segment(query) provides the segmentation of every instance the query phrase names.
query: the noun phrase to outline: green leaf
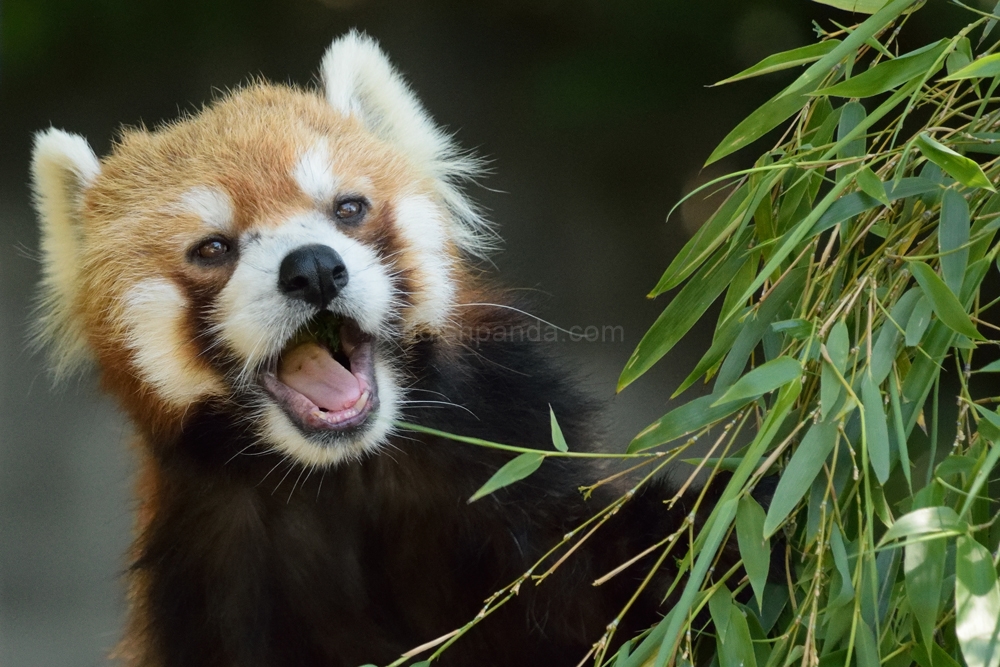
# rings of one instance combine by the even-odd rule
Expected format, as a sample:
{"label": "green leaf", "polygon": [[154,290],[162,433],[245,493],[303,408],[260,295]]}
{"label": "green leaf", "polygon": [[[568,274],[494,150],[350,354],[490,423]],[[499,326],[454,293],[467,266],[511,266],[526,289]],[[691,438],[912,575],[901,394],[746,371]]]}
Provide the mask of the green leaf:
{"label": "green leaf", "polygon": [[884,411],[882,395],[878,386],[874,381],[870,373],[864,373],[861,386],[862,400],[865,416],[865,438],[871,465],[880,484],[885,484],[889,476],[890,468],[890,450],[886,415]]}
{"label": "green leaf", "polygon": [[551,405],[550,406],[550,421],[552,442],[555,449],[561,452],[567,452],[569,448],[558,422]]}
{"label": "green leaf", "polygon": [[906,324],[905,331],[905,343],[907,347],[913,347],[919,344],[931,321],[933,310],[931,303],[927,298],[921,295],[919,299],[914,306],[913,310]]}
{"label": "green leaf", "polygon": [[827,5],[850,12],[864,14],[873,14],[885,5],[888,0],[813,0],[817,3]]}
{"label": "green leaf", "polygon": [[[900,334],[893,322],[885,322],[874,335],[875,339],[869,364],[869,369],[876,384],[881,384],[891,371],[896,355]],[[903,294],[890,311],[891,318],[897,323],[907,322],[911,315],[913,309],[921,294],[920,288],[914,287]]]}
{"label": "green leaf", "polygon": [[760,396],[776,389],[787,383],[798,379],[802,372],[801,364],[795,359],[788,357],[779,357],[752,370],[737,381],[714,403],[712,407],[725,403],[739,401]]}
{"label": "green leaf", "polygon": [[628,447],[627,452],[633,453],[668,442],[699,429],[734,412],[752,401],[751,398],[715,406],[717,396],[707,395],[690,401],[673,410],[637,434]]}
{"label": "green leaf", "polygon": [[947,541],[942,539],[909,542],[905,547],[904,560],[904,582],[908,600],[921,631],[924,645],[929,652],[934,642],[934,630],[937,618],[943,583]]}
{"label": "green leaf", "polygon": [[855,648],[857,655],[857,663],[858,667],[880,667],[880,658],[878,648],[872,631],[866,623],[858,623],[855,638]]}
{"label": "green leaf", "polygon": [[952,74],[942,79],[942,81],[950,81],[974,78],[991,78],[1000,75],[1000,54],[991,54],[978,59],[974,61]]}
{"label": "green leaf", "polygon": [[840,40],[831,39],[771,55],[763,59],[759,63],[713,85],[718,86],[809,63],[819,59],[831,51],[840,44]]}
{"label": "green leaf", "polygon": [[941,270],[946,284],[955,295],[960,293],[968,262],[970,233],[970,214],[968,202],[955,188],[948,188],[944,193],[942,201],[938,234],[939,249],[942,254],[940,258]]}
{"label": "green leaf", "polygon": [[914,142],[925,157],[964,185],[971,187],[978,187],[986,189],[992,192],[996,191],[988,178],[976,162],[960,154],[938,142],[925,133],[921,133]]}
{"label": "green leaf", "polygon": [[[982,464],[974,477],[967,496],[959,513],[960,517],[964,517],[971,508],[973,502],[977,497],[1000,458],[1000,444],[993,442]],[[976,404],[977,411],[985,417],[996,428],[1000,428],[1000,416]]]}
{"label": "green leaf", "polygon": [[843,389],[840,378],[846,369],[850,347],[849,335],[845,321],[841,319],[837,321],[831,329],[825,344],[828,354],[834,366],[824,360],[821,371],[821,393],[820,397],[821,419],[825,420],[830,411],[834,408]]}
{"label": "green leaf", "polygon": [[711,368],[719,363],[730,350],[737,339],[744,329],[744,323],[742,319],[747,312],[735,314],[723,323],[721,327],[717,327],[715,336],[709,349],[701,358],[695,368],[671,395],[671,399],[675,398],[692,385]]}
{"label": "green leaf", "polygon": [[763,537],[764,511],[754,498],[746,494],[740,498],[736,516],[736,526],[738,542],[741,558],[757,600],[758,607],[763,607],[763,596],[770,566],[770,547],[769,540]]}
{"label": "green leaf", "polygon": [[972,62],[973,58],[970,41],[967,37],[963,37],[959,41],[954,51],[947,56],[946,66],[948,75],[952,75],[968,65]]}
{"label": "green leaf", "polygon": [[642,338],[626,364],[619,379],[617,390],[621,391],[644,373],[670,350],[697,321],[715,300],[747,259],[745,254],[732,252],[729,256],[713,265],[703,267],[696,275],[674,298]]}
{"label": "green leaf", "polygon": [[670,619],[662,639],[656,661],[662,665],[674,646],[685,620],[711,566],[736,513],[737,501],[733,498],[719,504],[713,512],[702,531],[706,535],[701,550],[697,552],[693,568],[681,595],[673,609],[676,613]]}
{"label": "green leaf", "polygon": [[934,533],[951,533],[965,529],[965,523],[960,520],[957,514],[952,508],[944,506],[937,506],[918,509],[908,513],[899,518],[880,539],[879,545],[883,545],[893,540],[901,538]]}
{"label": "green leaf", "polygon": [[[864,156],[867,151],[867,137],[861,132],[854,132],[867,116],[867,111],[861,103],[856,101],[849,101],[841,107],[841,116],[839,120],[837,131],[838,143],[844,142],[841,148],[837,153],[838,160],[845,161],[849,159]],[[838,168],[836,172],[836,179],[841,180],[857,169],[857,165],[850,164]],[[858,134],[854,139],[848,139],[852,134]]]}
{"label": "green leaf", "polygon": [[894,378],[889,381],[889,391],[891,404],[893,415],[893,430],[896,437],[897,448],[900,458],[900,465],[907,483],[907,487],[911,495],[913,489],[912,478],[912,474],[905,427],[903,421],[903,416],[900,401],[899,391]]}
{"label": "green leaf", "polygon": [[768,295],[763,301],[757,304],[756,311],[750,317],[745,319],[739,332],[718,372],[714,388],[717,393],[723,391],[737,381],[742,374],[750,356],[775,319],[790,304],[794,304],[799,300],[806,273],[806,268],[797,268],[790,271],[785,277]]}
{"label": "green leaf", "polygon": [[816,80],[804,87],[793,92],[784,91],[773,97],[739,123],[722,141],[711,154],[706,162],[706,166],[748,145],[775,128],[800,110],[810,99],[808,94],[818,86],[820,81]]}
{"label": "green leaf", "polygon": [[720,657],[720,667],[757,667],[756,655],[747,620],[737,605],[731,604],[729,614],[729,628],[727,634],[727,641],[721,646]]}
{"label": "green leaf", "polygon": [[716,632],[718,645],[720,650],[727,637],[730,619],[730,610],[733,606],[731,593],[725,585],[717,588],[708,601],[710,613]]}
{"label": "green leaf", "polygon": [[766,516],[764,527],[764,536],[768,538],[773,535],[799,502],[823,467],[826,459],[833,450],[838,438],[838,425],[834,422],[820,422],[812,425],[793,455],[781,476]]}
{"label": "green leaf", "polygon": [[815,91],[812,96],[833,96],[853,98],[863,98],[881,94],[918,77],[928,77],[934,74],[943,63],[937,61],[949,42],[942,40],[916,51],[891,60],[886,60],[860,74],[835,85]]}
{"label": "green leaf", "polygon": [[[863,192],[855,192],[842,197],[832,204],[829,208],[819,219],[814,228],[810,231],[812,235],[818,234],[868,210],[880,205],[879,201],[873,197]],[[890,202],[933,192],[939,189],[940,185],[926,178],[918,177],[902,178],[898,183],[890,182],[885,184],[886,195]]]}
{"label": "green leaf", "polygon": [[849,560],[841,531],[838,525],[834,523],[830,532],[830,545],[836,571],[840,579],[839,591],[835,585],[830,588],[830,600],[828,605],[831,609],[844,604],[854,599],[854,591],[849,564]]}
{"label": "green leaf", "polygon": [[655,297],[677,286],[709,258],[710,254],[722,244],[740,222],[745,211],[750,190],[747,186],[742,186],[732,193],[707,222],[702,225],[671,262],[649,296]]}
{"label": "green leaf", "polygon": [[1000,667],[1000,586],[990,552],[971,537],[963,535],[957,538],[955,594],[955,634],[968,667]]}
{"label": "green leaf", "polygon": [[779,125],[802,108],[809,98],[807,94],[816,89],[832,68],[849,55],[854,53],[874,35],[917,1],[915,0],[892,0],[854,29],[842,42],[812,65],[788,87],[756,110],[728,134],[711,154],[705,165],[710,164],[751,143]]}
{"label": "green leaf", "polygon": [[814,207],[812,211],[783,236],[784,241],[771,255],[765,266],[746,290],[739,301],[742,302],[750,298],[781,265],[806,237],[819,233],[813,231],[817,222],[831,206],[837,200],[853,179],[850,175],[838,181]]}
{"label": "green leaf", "polygon": [[910,261],[909,267],[914,277],[932,306],[936,314],[947,327],[960,334],[976,340],[985,340],[978,331],[956,296],[927,264],[919,261]]}
{"label": "green leaf", "polygon": [[471,503],[500,489],[527,477],[536,471],[545,459],[545,454],[523,453],[511,460],[494,473],[486,483],[469,498],[468,502]]}
{"label": "green leaf", "polygon": [[1000,372],[1000,358],[988,364],[982,368],[975,371],[981,373],[987,372],[991,373]]}
{"label": "green leaf", "polygon": [[870,167],[866,167],[856,174],[856,179],[859,186],[863,192],[884,205],[889,206],[891,202],[888,198],[885,188],[882,182]]}

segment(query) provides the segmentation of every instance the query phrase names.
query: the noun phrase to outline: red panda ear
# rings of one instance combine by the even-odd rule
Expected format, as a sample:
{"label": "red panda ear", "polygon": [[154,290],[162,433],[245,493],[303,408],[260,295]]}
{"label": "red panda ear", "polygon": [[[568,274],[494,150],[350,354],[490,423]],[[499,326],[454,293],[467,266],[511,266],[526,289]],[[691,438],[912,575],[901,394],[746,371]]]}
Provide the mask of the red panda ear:
{"label": "red panda ear", "polygon": [[81,214],[83,195],[101,171],[99,161],[85,138],[54,129],[36,133],[31,168],[33,195],[41,230],[42,272],[41,288],[35,332],[37,343],[50,345],[54,372],[57,378],[68,375],[85,363],[90,356],[79,315],[79,253],[81,242]]}
{"label": "red panda ear", "polygon": [[437,181],[439,198],[457,223],[454,230],[456,242],[467,250],[479,254],[487,252],[492,233],[475,207],[464,195],[459,186],[465,181],[475,178],[482,170],[481,162],[469,153],[459,149],[449,134],[437,126],[406,82],[391,64],[374,39],[353,29],[332,43],[324,55],[321,66],[321,74],[325,96],[330,105],[342,114],[358,118],[370,132],[391,144],[408,157],[416,167]]}

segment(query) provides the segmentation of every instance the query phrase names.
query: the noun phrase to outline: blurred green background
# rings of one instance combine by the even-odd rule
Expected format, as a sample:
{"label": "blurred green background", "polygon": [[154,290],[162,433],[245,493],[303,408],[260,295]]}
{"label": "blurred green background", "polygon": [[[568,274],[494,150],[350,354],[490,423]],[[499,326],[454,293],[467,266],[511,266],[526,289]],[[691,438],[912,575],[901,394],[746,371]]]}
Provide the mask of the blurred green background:
{"label": "blurred green background", "polygon": [[[663,304],[643,298],[669,260],[715,204],[693,201],[665,224],[666,213],[683,192],[710,176],[748,165],[756,151],[750,149],[702,174],[701,165],[714,146],[739,120],[789,81],[794,71],[721,88],[705,87],[771,53],[810,42],[813,21],[852,23],[856,16],[801,0],[509,0],[465,2],[458,0],[5,0],[0,5],[0,666],[99,665],[119,636],[124,610],[123,572],[131,524],[129,428],[90,376],[54,391],[39,358],[25,351],[25,327],[38,268],[27,175],[32,133],[52,125],[85,135],[100,155],[107,151],[120,124],[152,126],[204,104],[221,91],[258,76],[306,85],[314,81],[319,58],[332,38],[355,26],[378,38],[439,122],[456,132],[460,143],[491,159],[493,174],[472,192],[499,225],[506,247],[494,260],[506,283],[531,290],[536,313],[562,326],[622,326],[625,342],[565,342],[551,345],[609,405],[607,446],[621,448],[635,432],[664,413],[669,395],[707,345],[711,322],[697,330],[656,369],[616,398],[612,392],[618,371]],[[943,0],[934,0],[913,18],[907,37],[915,46],[966,23],[968,14]]]}

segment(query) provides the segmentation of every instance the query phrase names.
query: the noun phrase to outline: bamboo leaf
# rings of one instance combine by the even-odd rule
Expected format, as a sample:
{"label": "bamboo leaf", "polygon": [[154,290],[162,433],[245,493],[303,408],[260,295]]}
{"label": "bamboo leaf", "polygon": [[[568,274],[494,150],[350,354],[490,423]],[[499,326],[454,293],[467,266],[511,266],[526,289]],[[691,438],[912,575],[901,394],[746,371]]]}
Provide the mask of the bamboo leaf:
{"label": "bamboo leaf", "polygon": [[855,637],[855,648],[857,655],[857,663],[858,667],[879,667],[881,662],[877,645],[872,631],[866,623],[859,623]]}
{"label": "bamboo leaf", "polygon": [[748,145],[775,128],[800,110],[810,99],[809,95],[819,84],[818,79],[793,92],[784,91],[773,97],[739,123],[722,141],[711,154],[705,164],[706,166]]}
{"label": "bamboo leaf", "polygon": [[523,479],[535,472],[545,459],[545,454],[523,453],[508,462],[494,473],[486,483],[469,498],[468,502],[471,503],[500,489]]}
{"label": "bamboo leaf", "polygon": [[707,222],[702,225],[671,262],[649,296],[655,297],[677,286],[709,258],[710,254],[722,244],[739,223],[746,208],[750,190],[745,184],[731,194]]}
{"label": "bamboo leaf", "polygon": [[893,540],[902,538],[935,533],[953,532],[964,530],[965,525],[952,508],[944,506],[935,506],[915,510],[899,518],[880,539],[879,545],[883,545]]}
{"label": "bamboo leaf", "polygon": [[758,63],[728,78],[713,84],[714,87],[786,69],[816,61],[831,51],[840,44],[840,40],[831,39],[771,55],[765,58]]}
{"label": "bamboo leaf", "polygon": [[[895,358],[900,335],[898,330],[892,322],[885,322],[879,329],[875,336],[875,340],[869,365],[869,369],[875,383],[880,385],[890,373]],[[905,322],[910,318],[913,309],[921,294],[920,290],[916,287],[905,292],[892,309],[890,313],[893,320],[898,323]]]}
{"label": "bamboo leaf", "polygon": [[753,400],[749,398],[735,402],[716,405],[716,395],[708,395],[690,401],[673,410],[637,434],[628,447],[627,453],[633,453],[669,442],[703,427],[734,412]]}
{"label": "bamboo leaf", "polygon": [[968,202],[960,193],[952,188],[948,188],[943,194],[938,235],[939,249],[942,254],[940,260],[942,273],[945,283],[955,295],[960,293],[968,262],[970,231],[970,214]]}
{"label": "bamboo leaf", "polygon": [[1000,667],[1000,586],[990,552],[971,537],[962,534],[957,540],[955,592],[955,634],[968,667]]}
{"label": "bamboo leaf", "polygon": [[886,4],[886,0],[813,0],[818,3],[831,6],[840,9],[854,13],[867,14],[871,14],[877,11]]}
{"label": "bamboo leaf", "polygon": [[856,174],[857,182],[862,191],[885,206],[889,206],[891,202],[888,197],[884,186],[882,182],[870,167],[866,167]]}
{"label": "bamboo leaf", "polygon": [[712,406],[758,397],[799,378],[802,372],[801,364],[797,360],[787,357],[779,357],[754,369],[742,377],[725,392]]}
{"label": "bamboo leaf", "polygon": [[848,555],[844,544],[842,532],[835,522],[830,530],[830,546],[837,575],[840,579],[840,587],[833,585],[830,592],[830,600],[828,604],[829,608],[836,608],[852,600],[855,594],[852,581]]}
{"label": "bamboo leaf", "polygon": [[864,373],[862,380],[862,399],[865,415],[865,430],[866,442],[871,465],[880,484],[884,484],[888,480],[890,469],[890,450],[886,415],[884,411],[882,395],[870,373]]}
{"label": "bamboo leaf", "polygon": [[909,347],[913,347],[919,344],[923,337],[931,321],[933,310],[931,303],[927,298],[921,295],[919,299],[914,306],[913,310],[906,324],[905,331],[905,344]]}
{"label": "bamboo leaf", "polygon": [[812,65],[792,84],[752,113],[726,136],[706,161],[706,166],[748,145],[782,123],[802,108],[809,99],[808,93],[814,91],[835,65],[862,46],[870,38],[918,0],[892,0],[854,29],[842,42]]}
{"label": "bamboo leaf", "polygon": [[908,266],[937,315],[944,324],[957,333],[976,340],[984,340],[983,336],[977,330],[956,296],[928,265],[919,261],[911,261]]}
{"label": "bamboo leaf", "polygon": [[720,667],[757,667],[757,663],[752,640],[747,620],[736,604],[730,604],[727,640],[721,647],[720,658]]}
{"label": "bamboo leaf", "polygon": [[696,275],[674,298],[642,338],[626,364],[619,379],[617,390],[621,391],[644,373],[670,350],[697,321],[715,300],[747,259],[746,255],[735,252],[713,265],[704,267]]}
{"label": "bamboo leaf", "polygon": [[771,553],[769,540],[763,537],[764,511],[754,498],[746,494],[739,499],[736,518],[736,526],[739,550],[746,571],[757,600],[758,607],[763,607],[763,596],[770,567],[770,557]]}
{"label": "bamboo leaf", "polygon": [[712,563],[736,513],[737,503],[736,499],[731,499],[719,504],[702,530],[706,535],[702,548],[697,554],[694,565],[681,595],[673,609],[676,613],[670,618],[661,642],[656,661],[661,664],[668,658],[674,646],[686,617]]}
{"label": "bamboo leaf", "polygon": [[924,646],[930,651],[934,642],[934,633],[943,584],[947,542],[943,539],[910,542],[905,546],[904,563],[904,583],[909,603],[921,631]]}
{"label": "bamboo leaf", "polygon": [[789,303],[795,303],[798,299],[805,280],[806,269],[798,268],[791,271],[756,308],[756,313],[746,319],[718,372],[714,390],[719,393],[732,384],[741,376],[751,354],[763,337],[775,319]]}
{"label": "bamboo leaf", "polygon": [[991,54],[975,60],[959,70],[942,79],[944,81],[951,81],[975,78],[991,78],[1000,75],[1000,54]]}
{"label": "bamboo leaf", "polygon": [[554,411],[550,404],[550,422],[552,442],[555,449],[561,452],[567,452],[569,448],[556,417]]}
{"label": "bamboo leaf", "polygon": [[925,157],[964,185],[971,187],[983,188],[992,192],[996,191],[988,178],[976,162],[958,153],[933,139],[926,133],[921,133],[914,143]]}
{"label": "bamboo leaf", "polygon": [[930,77],[944,64],[938,60],[949,42],[942,40],[903,56],[882,62],[860,74],[835,85],[815,91],[814,96],[833,96],[853,98],[865,98],[886,92],[918,77]]}
{"label": "bamboo leaf", "polygon": [[821,393],[820,397],[821,419],[825,420],[827,416],[834,407],[843,389],[840,378],[846,369],[850,347],[849,334],[844,320],[838,320],[831,329],[826,342],[827,352],[834,366],[824,360],[821,371]]}
{"label": "bamboo leaf", "polygon": [[[834,202],[824,214],[820,217],[811,231],[812,235],[818,234],[881,204],[877,199],[863,192],[855,192],[846,195]],[[920,177],[910,177],[901,179],[897,184],[892,182],[884,184],[887,198],[892,202],[901,199],[923,195],[938,190],[940,185],[928,179]]]}
{"label": "bamboo leaf", "polygon": [[811,485],[813,480],[821,470],[826,459],[833,450],[838,438],[838,425],[834,422],[820,422],[812,425],[789,462],[779,481],[765,519],[764,536],[768,538],[773,535],[799,502]]}

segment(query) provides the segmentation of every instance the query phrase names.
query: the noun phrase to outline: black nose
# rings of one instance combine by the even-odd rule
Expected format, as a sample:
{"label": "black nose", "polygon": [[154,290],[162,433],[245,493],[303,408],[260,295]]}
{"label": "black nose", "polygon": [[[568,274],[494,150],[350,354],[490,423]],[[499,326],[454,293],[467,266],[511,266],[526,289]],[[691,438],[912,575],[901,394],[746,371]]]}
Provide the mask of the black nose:
{"label": "black nose", "polygon": [[344,288],[348,283],[347,267],[338,253],[326,245],[313,244],[300,247],[289,253],[283,260],[280,266],[278,284],[280,291],[292,298],[302,300],[320,309],[325,308]]}

